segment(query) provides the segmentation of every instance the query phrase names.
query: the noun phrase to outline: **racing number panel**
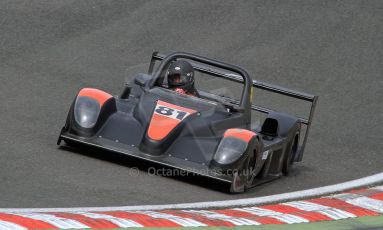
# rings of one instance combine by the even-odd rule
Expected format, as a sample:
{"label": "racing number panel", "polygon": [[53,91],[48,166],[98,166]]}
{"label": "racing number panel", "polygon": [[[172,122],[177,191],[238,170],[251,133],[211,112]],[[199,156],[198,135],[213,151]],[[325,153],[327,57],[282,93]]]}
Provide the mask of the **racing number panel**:
{"label": "racing number panel", "polygon": [[158,100],[153,113],[152,116],[147,133],[148,137],[153,140],[160,141],[164,139],[176,127],[186,118],[190,115],[196,113],[196,110],[186,108],[169,103],[159,100]]}

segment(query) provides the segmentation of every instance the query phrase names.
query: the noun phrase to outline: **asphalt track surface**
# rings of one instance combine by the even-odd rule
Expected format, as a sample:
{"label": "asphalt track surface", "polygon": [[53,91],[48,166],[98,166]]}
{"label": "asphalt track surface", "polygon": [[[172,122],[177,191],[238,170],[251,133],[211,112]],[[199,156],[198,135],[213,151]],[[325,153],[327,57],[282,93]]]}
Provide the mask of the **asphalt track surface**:
{"label": "asphalt track surface", "polygon": [[[232,199],[275,194],[333,184],[381,172],[383,167],[382,137],[383,127],[383,1],[377,1],[51,1],[0,1],[0,208],[106,206],[173,203]],[[136,73],[146,71],[152,50],[158,50],[168,53],[172,51],[186,51],[241,65],[248,70],[255,79],[317,94],[320,98],[303,162],[296,165],[292,175],[255,188],[244,194],[231,195],[224,192],[221,185],[199,178],[173,178],[148,175],[145,170],[151,166],[129,158],[91,151],[80,152],[56,146],[56,140],[74,96],[83,87],[96,87],[117,95],[121,92],[125,79],[130,79]],[[141,170],[137,172],[131,168],[138,165]]]}

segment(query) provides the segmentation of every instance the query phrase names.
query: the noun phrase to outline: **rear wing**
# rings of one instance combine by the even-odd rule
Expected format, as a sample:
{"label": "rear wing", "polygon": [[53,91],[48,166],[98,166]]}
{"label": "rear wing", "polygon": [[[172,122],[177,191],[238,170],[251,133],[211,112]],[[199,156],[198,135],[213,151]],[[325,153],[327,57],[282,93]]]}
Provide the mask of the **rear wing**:
{"label": "rear wing", "polygon": [[[318,96],[285,88],[267,83],[257,81],[253,79],[253,87],[275,93],[302,100],[306,101],[310,103],[310,111],[307,117],[298,117],[301,124],[306,125],[306,129],[302,144],[299,148],[298,152],[298,156],[296,157],[295,161],[302,161],[304,151],[307,141],[309,132],[312,122],[316,105],[317,104]],[[253,104],[252,109],[259,112],[268,114],[273,111],[269,109],[261,106]]]}
{"label": "rear wing", "polygon": [[[299,148],[298,155],[295,160],[297,161],[301,161],[303,157],[304,150],[307,142],[309,132],[313,118],[314,113],[318,98],[318,96],[310,94],[289,89],[275,85],[255,80],[253,80],[251,85],[255,88],[260,89],[282,95],[301,100],[305,101],[310,103],[310,111],[307,117],[298,117],[300,123],[306,126],[306,129],[303,140]],[[238,75],[229,73],[224,73],[214,69],[204,66],[197,65],[193,64],[194,69],[201,72],[236,82],[243,83],[242,77]],[[150,64],[148,73],[152,75],[156,62],[157,61],[161,61],[166,58],[166,55],[157,52],[153,52]],[[251,109],[255,111],[267,114],[274,111],[274,110],[261,106],[255,104],[251,104]],[[228,98],[231,103],[239,105],[240,101]]]}

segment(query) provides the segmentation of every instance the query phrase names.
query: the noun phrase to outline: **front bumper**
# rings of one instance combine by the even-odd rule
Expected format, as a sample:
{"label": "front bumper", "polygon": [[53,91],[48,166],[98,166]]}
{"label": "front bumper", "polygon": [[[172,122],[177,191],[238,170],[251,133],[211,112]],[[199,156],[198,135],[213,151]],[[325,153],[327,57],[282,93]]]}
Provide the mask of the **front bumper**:
{"label": "front bumper", "polygon": [[125,155],[139,159],[151,162],[162,166],[171,168],[179,170],[195,175],[206,177],[223,182],[231,184],[233,180],[232,176],[223,174],[222,171],[216,168],[212,169],[205,164],[198,163],[174,157],[170,155],[166,155],[154,156],[141,152],[136,146],[129,145],[114,141],[101,137],[95,137],[85,138],[76,136],[68,133],[62,132],[60,135],[57,143],[60,144],[63,139],[67,143],[74,143],[86,146],[94,147],[99,149]]}

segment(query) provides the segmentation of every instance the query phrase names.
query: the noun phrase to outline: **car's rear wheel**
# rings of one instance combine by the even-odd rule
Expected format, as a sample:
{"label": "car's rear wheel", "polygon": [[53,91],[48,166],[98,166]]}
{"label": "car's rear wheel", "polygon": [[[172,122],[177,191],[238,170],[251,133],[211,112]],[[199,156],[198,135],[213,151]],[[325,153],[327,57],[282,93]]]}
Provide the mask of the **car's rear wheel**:
{"label": "car's rear wheel", "polygon": [[283,162],[282,172],[284,175],[288,175],[291,171],[292,166],[296,155],[298,150],[299,134],[300,133],[297,133],[294,138],[292,144],[290,144],[290,148],[288,150],[285,154]]}

